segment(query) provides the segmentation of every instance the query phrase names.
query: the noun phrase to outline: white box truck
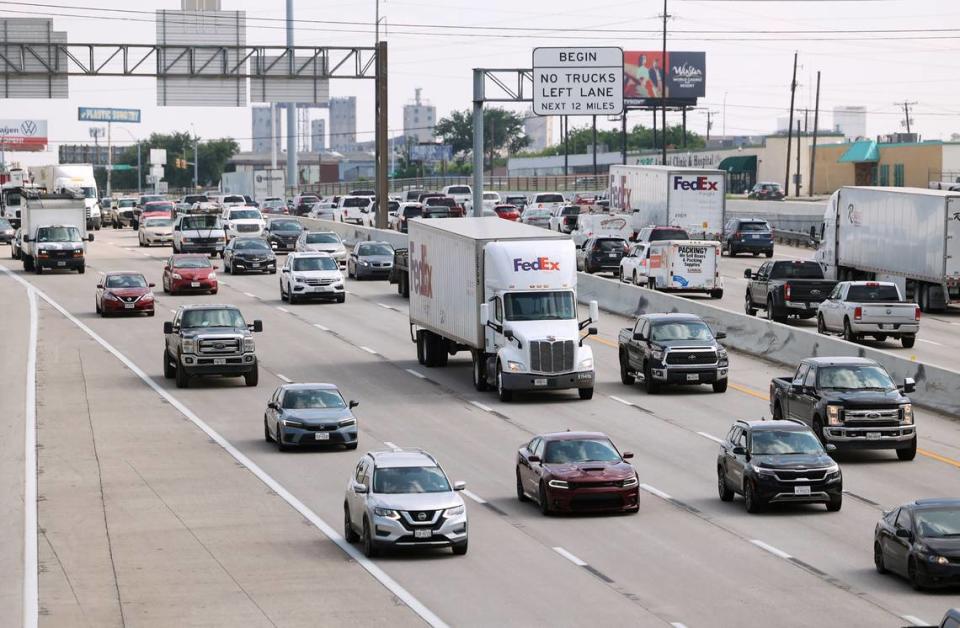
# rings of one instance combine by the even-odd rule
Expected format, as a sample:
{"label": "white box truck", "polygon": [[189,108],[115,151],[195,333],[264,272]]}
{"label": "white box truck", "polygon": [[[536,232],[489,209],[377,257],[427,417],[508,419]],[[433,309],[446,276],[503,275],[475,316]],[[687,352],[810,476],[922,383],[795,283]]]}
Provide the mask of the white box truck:
{"label": "white box truck", "polygon": [[719,274],[718,261],[720,257],[720,243],[713,241],[673,240],[671,241],[657,241],[642,245],[648,247],[646,251],[647,260],[646,271],[647,284],[649,288],[668,292],[691,293],[707,293],[712,298],[723,298],[723,281]]}
{"label": "white box truck", "polygon": [[609,197],[611,213],[632,213],[634,230],[637,234],[642,228],[650,226],[678,226],[687,230],[691,236],[720,240],[725,220],[725,191],[726,173],[722,170],[665,166],[611,165],[609,175]]}
{"label": "white box truck", "polygon": [[409,224],[409,278],[411,339],[417,344],[418,361],[428,367],[445,366],[450,355],[469,350],[472,356],[474,384],[478,391],[495,386],[501,400],[510,401],[515,391],[578,389],[581,400],[593,397],[595,378],[592,349],[582,341],[597,330],[589,325],[598,319],[598,303],[591,301],[589,319],[578,321],[576,290],[577,284],[575,249],[570,237],[523,224],[492,217],[447,219],[410,219]]}
{"label": "white box truck", "polygon": [[81,274],[85,273],[86,255],[86,242],[95,240],[93,234],[86,234],[86,209],[82,198],[65,195],[28,195],[21,199],[21,226],[22,240],[21,257],[24,269],[39,274],[45,269],[59,269],[76,270]]}
{"label": "white box truck", "polygon": [[868,280],[893,282],[899,287],[901,294],[919,304],[923,311],[937,311],[945,308],[952,302],[960,301],[960,192],[919,188],[865,187],[843,187],[832,195],[825,211],[820,244],[815,257],[824,268],[826,277],[840,281]]}
{"label": "white box truck", "polygon": [[86,211],[86,229],[101,229],[102,218],[93,166],[89,164],[71,164],[63,165],[31,166],[29,171],[35,185],[46,189],[49,194],[64,194],[81,195],[84,199]]}

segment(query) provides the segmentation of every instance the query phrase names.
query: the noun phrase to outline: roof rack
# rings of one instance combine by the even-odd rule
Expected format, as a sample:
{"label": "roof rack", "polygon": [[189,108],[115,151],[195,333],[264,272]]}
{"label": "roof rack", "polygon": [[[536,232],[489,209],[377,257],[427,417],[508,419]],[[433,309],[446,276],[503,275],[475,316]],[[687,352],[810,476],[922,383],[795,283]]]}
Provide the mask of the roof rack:
{"label": "roof rack", "polygon": [[749,422],[746,420],[742,419],[738,419],[734,422],[739,423],[741,423],[745,425],[749,425]]}
{"label": "roof rack", "polygon": [[428,458],[439,466],[438,462],[432,454],[420,448],[410,447],[394,447],[389,450],[369,451],[366,453],[375,460],[378,454],[410,453],[418,453]]}

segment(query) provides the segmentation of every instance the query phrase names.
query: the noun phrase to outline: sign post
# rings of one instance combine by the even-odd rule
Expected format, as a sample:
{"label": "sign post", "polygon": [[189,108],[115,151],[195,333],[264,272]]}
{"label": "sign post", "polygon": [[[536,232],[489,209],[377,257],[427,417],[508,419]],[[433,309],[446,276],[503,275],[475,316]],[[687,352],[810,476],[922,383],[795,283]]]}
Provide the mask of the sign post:
{"label": "sign post", "polygon": [[617,47],[564,48],[545,47],[533,49],[533,112],[542,116],[553,115],[620,115],[623,110],[623,50]]}

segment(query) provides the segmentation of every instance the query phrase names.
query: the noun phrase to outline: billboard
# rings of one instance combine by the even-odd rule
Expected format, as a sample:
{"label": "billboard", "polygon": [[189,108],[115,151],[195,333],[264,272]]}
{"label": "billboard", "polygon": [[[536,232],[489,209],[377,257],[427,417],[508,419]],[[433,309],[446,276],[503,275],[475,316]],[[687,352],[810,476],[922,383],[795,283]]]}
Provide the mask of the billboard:
{"label": "billboard", "polygon": [[428,143],[416,144],[410,146],[410,158],[412,161],[435,162],[451,161],[453,153],[451,145]]}
{"label": "billboard", "polygon": [[84,122],[106,122],[137,123],[141,123],[141,110],[137,109],[124,109],[108,108],[86,107],[78,107],[78,120]]}
{"label": "billboard", "polygon": [[668,51],[665,64],[662,51],[625,51],[624,56],[624,102],[631,106],[654,106],[660,104],[664,88],[667,106],[695,106],[697,98],[705,97],[705,52]]}
{"label": "billboard", "polygon": [[47,121],[36,119],[0,119],[0,148],[7,151],[41,152],[45,150],[48,142],[47,133]]}

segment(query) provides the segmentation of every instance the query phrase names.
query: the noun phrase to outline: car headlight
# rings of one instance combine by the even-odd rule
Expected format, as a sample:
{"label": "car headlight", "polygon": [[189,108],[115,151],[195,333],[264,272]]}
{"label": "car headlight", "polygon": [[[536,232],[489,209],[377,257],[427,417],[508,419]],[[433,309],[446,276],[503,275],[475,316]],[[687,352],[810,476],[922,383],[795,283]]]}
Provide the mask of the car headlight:
{"label": "car headlight", "polygon": [[757,474],[763,476],[767,477],[771,477],[775,476],[775,471],[771,469],[760,467],[756,465],[750,465],[752,470]]}
{"label": "car headlight", "polygon": [[183,237],[182,240],[183,243],[191,243],[192,241],[192,239],[187,237]]}
{"label": "car headlight", "polygon": [[354,418],[348,418],[350,419],[345,419],[338,422],[338,427],[342,427],[351,426],[356,424],[356,419]]}
{"label": "car headlight", "polygon": [[827,405],[827,421],[828,425],[840,425],[841,421],[840,414],[841,416],[841,406],[835,405]]}
{"label": "car headlight", "polygon": [[172,273],[172,275],[171,275],[173,279],[180,280],[182,279],[182,276],[178,273]]}
{"label": "car headlight", "polygon": [[901,421],[906,424],[913,424],[913,418],[912,403],[907,403],[902,405],[901,406]]}
{"label": "car headlight", "polygon": [[663,356],[663,351],[659,350],[653,350],[655,351],[651,351],[651,358],[658,361],[662,360]]}
{"label": "car headlight", "polygon": [[590,358],[586,358],[580,361],[578,365],[578,369],[582,370],[589,369],[593,369],[593,361],[592,357]]}
{"label": "car headlight", "polygon": [[360,260],[357,262],[362,266],[367,266],[370,264],[366,261]]}
{"label": "car headlight", "polygon": [[255,352],[255,342],[254,338],[250,337],[245,337],[243,341],[243,346],[244,352]]}
{"label": "car headlight", "polygon": [[622,481],[622,487],[627,488],[639,485],[639,480],[636,475],[633,477]]}
{"label": "car headlight", "polygon": [[109,292],[104,292],[103,297],[105,300],[112,301],[119,301],[119,300],[116,296]]}
{"label": "car headlight", "polygon": [[825,474],[826,478],[838,477],[840,474],[840,469],[838,464],[834,464],[826,469]]}
{"label": "car headlight", "polygon": [[217,278],[216,272],[210,272],[207,278],[209,280],[216,280]]}
{"label": "car headlight", "polygon": [[718,352],[718,358],[722,360],[724,360],[728,358],[728,354],[726,350],[724,348],[720,348]]}
{"label": "car headlight", "polygon": [[377,516],[395,520],[400,520],[400,515],[396,510],[378,507],[374,507],[374,514]]}
{"label": "car headlight", "polygon": [[306,281],[306,279],[300,276],[294,276],[294,281],[298,283],[305,283]]}
{"label": "car headlight", "polygon": [[285,427],[303,427],[303,424],[301,422],[287,419],[282,419],[281,424]]}
{"label": "car headlight", "polygon": [[461,504],[461,505],[454,507],[446,509],[443,514],[444,518],[450,518],[460,516],[464,514],[465,510],[465,506]]}
{"label": "car headlight", "polygon": [[197,353],[197,343],[196,339],[183,339],[181,345],[181,349],[183,353],[193,354]]}
{"label": "car headlight", "polygon": [[559,489],[569,489],[568,481],[558,480],[551,480],[548,482],[548,486]]}
{"label": "car headlight", "polygon": [[950,563],[949,559],[943,556],[942,556],[932,554],[928,556],[928,561],[935,564],[945,566]]}
{"label": "car headlight", "polygon": [[507,367],[509,371],[516,372],[521,372],[525,370],[525,365],[521,362],[511,361],[507,361]]}

